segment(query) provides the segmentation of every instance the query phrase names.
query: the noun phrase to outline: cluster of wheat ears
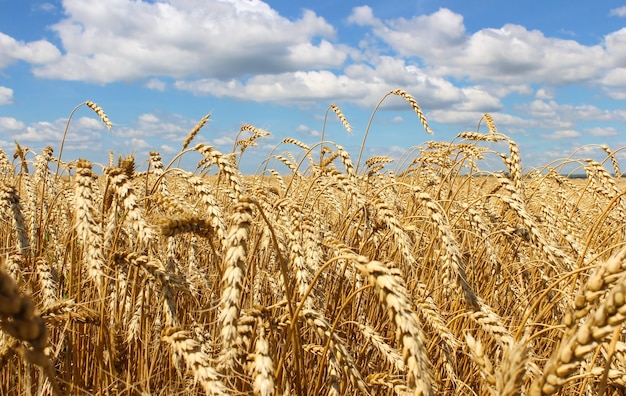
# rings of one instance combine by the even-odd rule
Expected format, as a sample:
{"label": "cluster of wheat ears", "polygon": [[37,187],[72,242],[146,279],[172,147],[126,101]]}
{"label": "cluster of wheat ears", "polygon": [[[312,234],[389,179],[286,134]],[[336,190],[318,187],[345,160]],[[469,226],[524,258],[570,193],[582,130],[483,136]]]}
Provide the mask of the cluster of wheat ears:
{"label": "cluster of wheat ears", "polygon": [[[367,131],[356,163],[347,150],[328,140],[311,146],[292,138],[283,139],[254,175],[241,175],[238,165],[243,153],[269,133],[244,124],[230,154],[204,144],[190,145],[210,116],[204,117],[188,135],[178,156],[167,166],[156,151],[150,154],[145,171],[139,171],[132,155],[98,166],[84,159],[65,161],[48,146],[38,154],[16,143],[13,161],[0,149],[1,268],[0,273],[0,395],[199,395],[429,395],[440,394],[483,395],[622,394],[626,388],[626,260],[625,237],[626,201],[615,150],[595,145],[604,162],[571,157],[523,173],[518,144],[497,130],[492,118],[485,114],[474,131],[460,133],[451,143],[431,141],[411,149],[399,164],[384,155],[361,160]],[[431,131],[416,100],[402,89],[388,92],[407,100],[427,132]],[[501,161],[503,172],[484,172],[478,167],[486,156]],[[177,167],[180,156],[198,157],[194,172]],[[90,101],[80,104],[91,108],[110,129],[111,123],[102,108]],[[338,106],[330,105],[327,114],[334,112],[348,132],[350,125]],[[572,165],[587,177],[576,181],[562,174]]]}

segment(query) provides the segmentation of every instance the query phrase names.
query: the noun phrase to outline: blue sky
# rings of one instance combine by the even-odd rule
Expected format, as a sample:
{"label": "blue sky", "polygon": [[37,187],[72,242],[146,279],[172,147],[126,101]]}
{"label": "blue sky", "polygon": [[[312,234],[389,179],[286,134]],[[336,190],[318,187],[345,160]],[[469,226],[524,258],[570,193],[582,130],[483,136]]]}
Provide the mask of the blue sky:
{"label": "blue sky", "polygon": [[[251,173],[283,137],[294,137],[313,145],[320,139],[324,115],[330,104],[339,105],[355,132],[349,136],[332,113],[326,125],[326,137],[342,145],[356,157],[369,118],[378,101],[391,89],[401,88],[415,96],[435,133],[427,136],[410,107],[398,98],[391,98],[375,116],[364,155],[385,154],[398,158],[410,148],[430,140],[451,141],[461,131],[474,130],[483,113],[491,113],[499,130],[519,143],[525,168],[540,166],[568,155],[583,145],[604,144],[616,150],[626,145],[626,3],[615,1],[577,2],[531,0],[522,2],[486,1],[350,1],[166,0],[78,0],[46,1],[0,0],[0,147],[12,154],[15,140],[37,152],[49,144],[58,152],[66,120],[74,106],[91,99],[104,109],[115,126],[109,133],[88,108],[79,109],[70,127],[62,159],[85,158],[105,164],[110,150],[123,155],[134,153],[141,164],[151,150],[159,151],[166,161],[178,152],[188,131],[208,112],[213,116],[193,143],[207,143],[229,153],[241,124],[249,123],[273,134],[245,152],[241,170]],[[593,145],[578,151],[577,157],[604,159],[603,152]],[[489,167],[498,159],[492,156],[484,164]],[[196,158],[190,158],[184,163],[192,167]],[[619,151],[619,159],[626,160],[626,153]]]}

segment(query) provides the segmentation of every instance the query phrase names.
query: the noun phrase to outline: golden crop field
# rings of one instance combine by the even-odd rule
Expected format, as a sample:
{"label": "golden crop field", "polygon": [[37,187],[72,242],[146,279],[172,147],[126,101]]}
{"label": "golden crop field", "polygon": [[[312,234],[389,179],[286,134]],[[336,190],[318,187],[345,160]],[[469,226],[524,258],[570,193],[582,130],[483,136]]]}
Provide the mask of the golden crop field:
{"label": "golden crop field", "polygon": [[[242,175],[237,164],[267,133],[250,125],[243,125],[232,153],[221,153],[214,147],[192,142],[209,117],[202,119],[184,141],[180,154],[168,165],[153,151],[144,172],[137,168],[146,158],[114,158],[102,169],[85,159],[65,159],[50,147],[35,153],[17,144],[14,152],[0,151],[1,264],[0,279],[0,395],[550,395],[622,395],[626,386],[626,252],[625,243],[626,198],[615,150],[599,145],[605,161],[569,158],[531,171],[523,170],[517,143],[498,131],[490,115],[485,115],[476,131],[460,133],[452,142],[431,141],[411,150],[401,165],[384,156],[365,158],[327,140],[312,146],[286,137],[256,175]],[[429,128],[416,100],[403,90],[389,92],[407,100],[427,132]],[[487,172],[479,168],[485,156],[500,160],[505,172]],[[193,171],[178,168],[178,159],[192,154],[201,159]],[[587,178],[574,180],[563,175],[564,167],[574,164]],[[84,102],[108,126],[107,114],[94,102]],[[349,131],[351,126],[336,105],[329,107]],[[272,164],[288,167],[289,176],[270,168]]]}

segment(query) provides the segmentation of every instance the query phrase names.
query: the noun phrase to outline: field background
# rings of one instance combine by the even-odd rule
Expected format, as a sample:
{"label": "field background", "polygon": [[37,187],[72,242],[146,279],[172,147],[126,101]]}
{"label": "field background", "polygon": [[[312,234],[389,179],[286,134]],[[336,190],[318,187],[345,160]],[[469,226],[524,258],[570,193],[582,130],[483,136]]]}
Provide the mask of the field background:
{"label": "field background", "polygon": [[[476,131],[463,132],[452,142],[429,141],[412,149],[399,161],[383,156],[365,158],[327,140],[313,146],[287,137],[253,175],[241,175],[237,164],[267,133],[250,125],[243,125],[231,154],[193,141],[207,117],[189,133],[176,159],[166,165],[156,151],[149,158],[111,157],[110,164],[98,165],[83,159],[66,159],[49,147],[37,153],[19,145],[0,151],[0,188],[2,268],[0,275],[0,394],[139,395],[253,394],[258,395],[416,395],[443,394],[480,395],[623,394],[626,383],[626,340],[622,331],[626,313],[625,188],[616,154],[620,150],[598,145],[605,161],[570,157],[538,169],[523,169],[517,143],[499,131],[490,116],[485,114]],[[389,93],[405,98],[428,133],[427,122],[412,95],[398,89]],[[480,168],[485,157],[501,160],[503,172],[487,172]],[[194,155],[199,159],[195,170],[178,169],[178,158]],[[84,102],[110,127],[106,113],[93,102]],[[350,126],[338,107],[331,109],[348,130]],[[578,179],[567,178],[566,168],[586,177]],[[147,170],[137,170],[147,160]]]}

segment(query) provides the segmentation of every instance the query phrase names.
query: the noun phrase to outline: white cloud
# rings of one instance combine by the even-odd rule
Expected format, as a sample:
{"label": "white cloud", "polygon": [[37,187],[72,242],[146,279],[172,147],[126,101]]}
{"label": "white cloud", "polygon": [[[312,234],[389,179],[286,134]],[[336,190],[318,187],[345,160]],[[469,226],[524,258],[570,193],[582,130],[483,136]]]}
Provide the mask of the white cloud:
{"label": "white cloud", "polygon": [[178,153],[180,150],[173,147],[172,146],[163,144],[163,145],[160,146],[160,150],[165,153],[167,154],[171,154]]}
{"label": "white cloud", "polygon": [[210,141],[211,144],[217,146],[228,146],[233,147],[231,146],[235,143],[235,139],[231,136],[223,136],[221,137],[215,138]]}
{"label": "white cloud", "polygon": [[471,34],[466,33],[462,16],[444,8],[430,15],[418,16],[410,19],[400,18],[393,20],[382,21],[375,18],[368,7],[360,7],[353,10],[350,21],[371,27],[373,33],[400,54],[406,57],[419,57],[426,63],[431,73],[443,76],[468,77],[474,81],[496,81],[509,84],[548,83],[554,85],[586,81],[601,77],[605,66],[606,53],[602,45],[586,46],[572,40],[546,37],[541,31],[529,30],[519,25],[507,24],[499,28],[485,28]]}
{"label": "white cloud", "polygon": [[73,120],[71,124],[71,128],[81,129],[85,129],[97,131],[101,131],[106,129],[105,125],[104,125],[100,119],[91,117],[82,117]]}
{"label": "white cloud", "polygon": [[61,54],[55,46],[49,42],[44,40],[33,41],[27,43],[16,40],[12,37],[0,32],[0,70],[12,64],[17,61],[24,61],[33,64],[44,64],[52,62],[60,58]]}
{"label": "white cloud", "polygon": [[551,89],[547,88],[542,88],[538,89],[535,95],[536,99],[541,100],[550,100],[554,99],[554,93]]}
{"label": "white cloud", "polygon": [[296,132],[301,136],[309,138],[312,137],[321,137],[321,132],[317,130],[311,128],[303,124],[301,124],[297,127],[296,128]]}
{"label": "white cloud", "polygon": [[[430,112],[428,120],[444,124],[453,125],[457,125],[463,128],[475,128],[478,122],[483,116],[484,112],[478,112],[447,110],[437,110]],[[536,122],[530,119],[525,119],[514,115],[503,113],[490,113],[495,123],[497,129],[505,134],[514,133],[518,130],[523,130],[529,128],[533,128],[538,126]]]}
{"label": "white cloud", "polygon": [[119,126],[112,131],[114,136],[125,138],[148,139],[164,139],[173,142],[182,142],[195,123],[193,120],[188,119],[176,114],[167,114],[159,115],[151,113],[145,113],[138,116],[137,120],[128,125]]}
{"label": "white cloud", "polygon": [[156,75],[180,78],[194,75],[209,78],[228,79],[252,74],[285,72],[311,68],[338,67],[346,60],[348,48],[330,43],[335,34],[334,27],[311,11],[305,10],[300,18],[293,21],[283,17],[265,3],[258,1],[223,1],[215,0],[193,1],[172,0],[168,2],[158,2],[119,0],[104,2],[96,0],[65,0],[63,4],[68,17],[51,27],[59,36],[66,53],[57,61],[35,68],[34,73],[41,77],[88,81],[103,83],[120,80],[134,80]]}
{"label": "white cloud", "polygon": [[9,88],[2,86],[0,86],[0,105],[5,105],[12,104],[13,102],[13,90]]}
{"label": "white cloud", "polygon": [[605,36],[604,43],[607,54],[603,60],[610,67],[626,67],[626,27]]}
{"label": "white cloud", "polygon": [[[31,123],[27,125],[20,121],[12,120],[12,122],[20,132],[13,132],[13,138],[20,143],[34,144],[42,148],[47,145],[58,146],[63,139],[63,135],[67,120],[65,119],[58,119],[53,121],[40,121]],[[82,117],[72,121],[68,130],[65,140],[67,147],[84,147],[84,149],[95,150],[100,139],[103,128],[99,120],[86,117]]]}
{"label": "white cloud", "polygon": [[153,79],[148,80],[145,85],[146,88],[163,92],[165,91],[167,84],[163,81],[155,78],[151,78]]}
{"label": "white cloud", "polygon": [[381,25],[374,16],[371,7],[367,6],[359,6],[353,8],[351,15],[348,17],[347,22],[355,24],[362,26],[369,25]]}
{"label": "white cloud", "polygon": [[16,119],[12,117],[0,117],[0,133],[7,131],[16,131],[21,130],[25,128],[25,124],[23,122]]}
{"label": "white cloud", "polygon": [[[499,110],[502,106],[500,100],[480,87],[459,88],[444,78],[430,75],[425,71],[400,59],[395,59],[388,56],[383,56],[371,60],[372,64],[354,64],[346,67],[343,74],[336,74],[328,70],[303,71],[273,75],[260,75],[254,76],[245,81],[234,79],[225,82],[215,78],[174,82],[177,89],[192,92],[199,95],[212,95],[218,97],[230,97],[243,100],[272,101],[286,104],[321,101],[330,102],[340,100],[352,102],[366,108],[373,108],[381,98],[391,90],[401,87],[415,97],[424,111],[456,106],[460,111],[477,110],[485,112]],[[403,100],[385,100],[384,106],[408,108]]]}
{"label": "white cloud", "polygon": [[562,130],[549,134],[544,134],[540,136],[544,138],[544,139],[551,140],[563,140],[576,138],[581,136],[582,135],[578,132],[574,130]]}
{"label": "white cloud", "polygon": [[620,67],[621,68],[616,68],[609,71],[606,75],[601,81],[601,82],[606,88],[610,89],[615,87],[619,88],[626,87],[626,68]]}
{"label": "white cloud", "polygon": [[613,121],[622,122],[626,121],[626,112],[622,110],[608,110],[600,108],[596,106],[584,104],[580,105],[560,104],[553,100],[543,101],[539,100],[535,100],[529,103],[518,105],[519,110],[530,115],[539,122],[541,122],[545,128],[571,128],[574,122],[579,121],[587,121],[604,122]]}
{"label": "white cloud", "polygon": [[57,8],[53,3],[47,2],[44,2],[40,3],[36,3],[32,5],[31,9],[35,11],[39,11],[47,13],[54,13],[57,9]]}
{"label": "white cloud", "polygon": [[555,118],[558,116],[557,112],[558,108],[558,104],[553,101],[549,101],[535,100],[523,107],[527,107],[528,114],[535,118],[544,119]]}
{"label": "white cloud", "polygon": [[622,134],[623,133],[619,130],[613,127],[595,127],[593,128],[587,129],[585,132],[592,136],[597,137],[605,137],[618,136]]}
{"label": "white cloud", "polygon": [[367,6],[354,8],[348,21],[361,25],[368,25],[372,27],[374,34],[381,38],[403,55],[415,55],[426,58],[430,58],[442,56],[442,51],[448,51],[452,48],[462,45],[465,40],[465,29],[462,16],[443,7],[431,15],[421,15],[409,19],[401,18],[383,22],[375,18],[372,14],[372,10]]}
{"label": "white cloud", "polygon": [[137,151],[142,150],[142,151],[150,148],[153,147],[152,145],[145,140],[143,139],[133,138],[127,142],[127,146],[131,147],[133,152]]}
{"label": "white cloud", "polygon": [[609,15],[611,16],[626,17],[626,6],[622,6],[617,8],[611,9]]}
{"label": "white cloud", "polygon": [[155,115],[150,113],[143,113],[145,114],[141,114],[138,118],[139,122],[143,124],[155,124],[159,122],[159,118]]}

